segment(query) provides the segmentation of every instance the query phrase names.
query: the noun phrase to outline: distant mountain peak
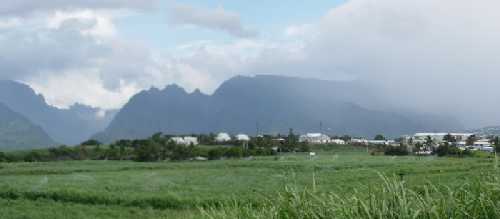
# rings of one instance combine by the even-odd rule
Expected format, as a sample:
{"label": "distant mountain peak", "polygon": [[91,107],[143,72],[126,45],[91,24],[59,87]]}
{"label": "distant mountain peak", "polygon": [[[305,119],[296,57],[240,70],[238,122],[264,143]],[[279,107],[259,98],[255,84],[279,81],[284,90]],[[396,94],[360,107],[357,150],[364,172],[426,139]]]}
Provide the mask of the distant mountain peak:
{"label": "distant mountain peak", "polygon": [[62,109],[49,105],[45,100],[43,96],[38,94],[28,85],[14,81],[5,81],[0,81],[0,102],[5,104],[9,108],[15,112],[20,114],[28,119],[33,123],[41,127],[56,141],[66,144],[75,144],[85,140],[95,133],[102,130],[107,126],[115,113],[105,114],[105,118],[100,118],[96,116],[102,109],[95,108],[77,103],[67,109]]}
{"label": "distant mountain peak", "polygon": [[164,93],[177,94],[188,94],[185,89],[180,86],[176,84],[169,84],[171,85],[167,85],[163,90]]}
{"label": "distant mountain peak", "polygon": [[198,89],[187,95],[185,90],[177,85],[170,85],[159,92],[142,92],[131,99],[117,115],[105,132],[99,135],[100,140],[107,142],[119,139],[142,138],[157,132],[172,134],[184,134],[217,132],[227,130],[236,133],[255,133],[255,124],[258,123],[260,130],[266,133],[287,133],[290,127],[299,132],[318,132],[320,122],[328,134],[350,134],[360,136],[372,137],[376,134],[383,133],[389,136],[396,136],[400,134],[406,134],[429,127],[431,129],[443,129],[449,123],[429,117],[426,121],[416,114],[376,111],[359,104],[369,96],[365,90],[354,83],[329,81],[269,75],[250,76],[236,76],[222,83],[213,95],[203,95]]}
{"label": "distant mountain peak", "polygon": [[42,128],[32,123],[25,117],[15,112],[2,103],[0,103],[0,150],[11,149],[17,149],[15,150],[37,147],[42,147],[53,146],[55,143]]}

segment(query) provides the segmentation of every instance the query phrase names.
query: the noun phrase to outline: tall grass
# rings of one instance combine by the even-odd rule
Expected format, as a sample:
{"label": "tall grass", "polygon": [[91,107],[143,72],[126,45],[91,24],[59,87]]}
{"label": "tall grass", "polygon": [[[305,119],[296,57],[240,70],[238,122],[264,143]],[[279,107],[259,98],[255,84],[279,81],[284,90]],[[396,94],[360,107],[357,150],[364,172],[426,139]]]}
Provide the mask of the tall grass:
{"label": "tall grass", "polygon": [[299,218],[310,219],[333,218],[358,218],[381,219],[399,219],[422,218],[426,219],[439,218],[500,218],[500,180],[496,177],[491,175],[474,180],[457,188],[452,188],[441,185],[428,184],[411,188],[402,180],[397,177],[390,177],[381,176],[381,183],[370,187],[369,192],[355,192],[351,195],[341,196],[331,193],[316,192],[288,187],[275,199],[263,200],[261,207],[243,206],[236,204],[210,208],[201,210],[207,218],[267,218],[286,219]]}

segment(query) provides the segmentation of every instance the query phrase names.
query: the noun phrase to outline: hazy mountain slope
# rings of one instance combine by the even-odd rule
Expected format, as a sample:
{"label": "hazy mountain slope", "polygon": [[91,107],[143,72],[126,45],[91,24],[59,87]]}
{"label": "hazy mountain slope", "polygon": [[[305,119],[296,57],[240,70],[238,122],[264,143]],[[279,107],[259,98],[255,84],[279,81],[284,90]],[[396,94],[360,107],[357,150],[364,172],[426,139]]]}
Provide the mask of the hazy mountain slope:
{"label": "hazy mountain slope", "polygon": [[225,131],[233,133],[242,132],[252,134],[256,133],[257,126],[263,133],[286,133],[289,128],[293,128],[298,132],[314,132],[321,131],[331,134],[348,134],[372,137],[378,133],[382,133],[393,136],[425,130],[436,130],[447,129],[456,125],[455,121],[433,116],[410,113],[386,112],[368,109],[361,106],[373,100],[363,88],[348,82],[336,82],[275,76],[258,76],[254,77],[235,77],[222,84],[212,96],[206,95],[196,92],[190,94],[177,86],[169,86],[163,90],[153,89],[142,92],[131,99],[117,115],[105,132],[95,136],[102,140],[109,141],[124,138],[134,138],[145,137],[157,132],[176,134],[203,133]]}
{"label": "hazy mountain slope", "polygon": [[499,136],[500,134],[500,126],[488,126],[490,127],[486,127],[477,129],[468,130],[467,132],[475,133],[479,135],[484,135],[488,136],[490,135]]}
{"label": "hazy mountain slope", "polygon": [[0,103],[0,150],[26,149],[31,148],[45,147],[54,145],[55,143],[42,128],[31,123],[28,119],[21,115],[13,111],[3,104]]}
{"label": "hazy mountain slope", "polygon": [[101,117],[98,116],[100,109],[93,108],[83,105],[77,104],[68,109],[61,109],[48,105],[42,95],[38,95],[27,85],[12,81],[0,81],[0,103],[3,103],[14,111],[24,116],[37,125],[43,128],[52,138],[58,142],[68,144],[75,144],[87,139],[95,133],[103,130],[109,123],[115,113],[107,113]]}

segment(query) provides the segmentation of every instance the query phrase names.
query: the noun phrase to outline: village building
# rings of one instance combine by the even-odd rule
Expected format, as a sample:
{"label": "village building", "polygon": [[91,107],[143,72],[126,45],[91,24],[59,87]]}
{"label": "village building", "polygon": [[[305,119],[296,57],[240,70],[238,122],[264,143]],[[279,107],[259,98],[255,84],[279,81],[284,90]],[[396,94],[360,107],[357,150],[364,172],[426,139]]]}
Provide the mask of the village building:
{"label": "village building", "polygon": [[396,144],[397,143],[393,140],[367,140],[367,143],[371,145],[388,145],[395,146]]}
{"label": "village building", "polygon": [[368,145],[368,140],[364,139],[351,139],[350,142],[351,144],[358,145]]}
{"label": "village building", "polygon": [[248,135],[244,134],[240,134],[236,135],[236,140],[241,141],[250,141],[250,137]]}
{"label": "village building", "polygon": [[171,140],[177,144],[180,145],[199,145],[198,138],[189,136],[184,136],[186,137],[172,137]]}
{"label": "village building", "polygon": [[445,136],[450,135],[458,142],[465,141],[471,136],[475,134],[472,133],[417,133],[413,135],[412,140],[414,144],[419,143],[423,144],[427,143],[428,138],[430,137],[434,144],[438,144],[443,143]]}
{"label": "village building", "polygon": [[344,140],[340,139],[332,139],[330,143],[340,145],[345,145],[346,143]]}
{"label": "village building", "polygon": [[218,142],[227,142],[232,140],[231,136],[227,133],[220,133],[216,136],[215,141]]}
{"label": "village building", "polygon": [[330,137],[324,134],[318,133],[307,133],[309,134],[301,135],[299,138],[299,142],[304,142],[312,144],[327,144],[331,142],[331,141]]}

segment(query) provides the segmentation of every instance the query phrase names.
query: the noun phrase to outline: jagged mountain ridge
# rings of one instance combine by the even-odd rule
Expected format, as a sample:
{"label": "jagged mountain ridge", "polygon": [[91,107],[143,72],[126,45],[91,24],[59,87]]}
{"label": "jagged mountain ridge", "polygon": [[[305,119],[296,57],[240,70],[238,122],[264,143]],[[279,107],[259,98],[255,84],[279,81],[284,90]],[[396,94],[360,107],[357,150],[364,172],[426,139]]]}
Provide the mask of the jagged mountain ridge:
{"label": "jagged mountain ridge", "polygon": [[431,115],[372,110],[362,106],[371,105],[374,101],[378,101],[377,97],[372,97],[372,93],[355,83],[349,82],[337,82],[309,79],[262,75],[253,77],[235,77],[225,82],[210,96],[197,91],[189,93],[177,85],[171,85],[162,90],[154,88],[135,95],[122,109],[104,132],[94,136],[99,139],[107,142],[120,139],[143,138],[157,132],[175,134],[206,133],[224,131],[232,133],[256,133],[256,128],[265,133],[286,133],[290,127],[299,132],[323,131],[327,133],[346,134],[370,137],[381,132],[392,137],[424,130],[448,130],[452,127],[456,128],[457,124],[454,120]]}
{"label": "jagged mountain ridge", "polygon": [[80,104],[76,104],[67,109],[61,109],[48,105],[42,95],[37,95],[32,88],[25,84],[13,81],[0,81],[0,103],[3,103],[13,111],[22,115],[35,124],[47,132],[52,139],[62,144],[76,144],[86,140],[94,134],[105,129],[113,117],[115,112],[106,112],[103,117],[97,116],[101,109],[94,108]]}

